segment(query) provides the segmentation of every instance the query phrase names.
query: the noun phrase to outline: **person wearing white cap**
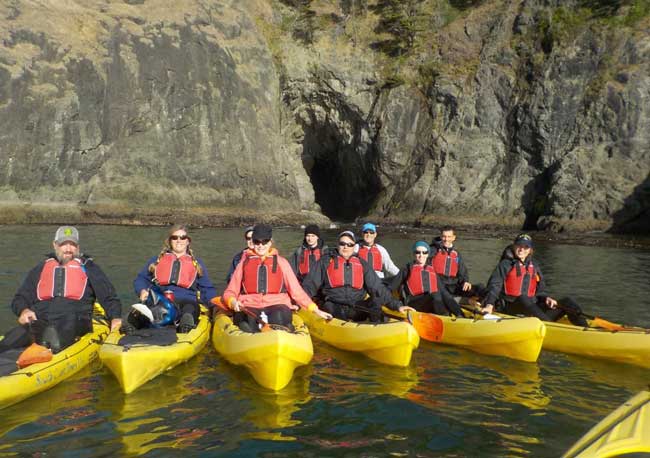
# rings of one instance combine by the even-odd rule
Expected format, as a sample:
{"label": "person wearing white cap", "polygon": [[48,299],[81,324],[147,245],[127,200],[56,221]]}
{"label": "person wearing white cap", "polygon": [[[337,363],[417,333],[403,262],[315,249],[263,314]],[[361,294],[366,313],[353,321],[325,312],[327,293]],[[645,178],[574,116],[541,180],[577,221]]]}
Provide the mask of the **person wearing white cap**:
{"label": "person wearing white cap", "polygon": [[373,322],[381,322],[383,318],[381,304],[386,304],[390,309],[402,312],[413,309],[403,306],[400,301],[394,298],[367,262],[360,258],[354,251],[356,239],[352,231],[342,231],[338,237],[338,251],[322,258],[309,273],[303,282],[303,289],[312,297],[323,296],[325,301],[320,305],[321,309],[342,320],[361,321],[368,319]]}
{"label": "person wearing white cap", "polygon": [[483,312],[492,313],[496,303],[500,304],[499,311],[507,314],[516,315],[534,316],[543,321],[556,321],[566,314],[572,323],[579,326],[588,326],[587,322],[582,313],[579,306],[570,298],[561,299],[559,303],[546,292],[545,281],[538,263],[533,259],[534,247],[532,237],[527,234],[519,234],[515,239],[512,245],[504,250],[501,260],[490,277],[487,287],[487,294],[484,300]]}
{"label": "person wearing white cap", "polygon": [[[48,345],[55,353],[75,342],[76,338],[92,331],[92,315],[94,303],[99,301],[111,322],[111,329],[119,328],[121,324],[121,304],[112,284],[97,264],[89,257],[82,254],[80,250],[78,229],[71,226],[62,226],[57,229],[52,244],[54,251],[30,271],[11,302],[12,311],[18,316],[19,328],[8,331],[12,336],[11,347],[27,346],[32,342],[28,326],[33,329],[37,342]],[[9,347],[9,342],[3,340],[1,347]],[[49,341],[44,341],[44,335],[48,336]]]}
{"label": "person wearing white cap", "polygon": [[375,242],[377,235],[377,227],[372,223],[365,223],[362,228],[362,239],[355,248],[355,252],[357,252],[360,258],[369,263],[379,278],[383,279],[386,273],[391,277],[399,274],[399,268],[395,265],[386,249]]}

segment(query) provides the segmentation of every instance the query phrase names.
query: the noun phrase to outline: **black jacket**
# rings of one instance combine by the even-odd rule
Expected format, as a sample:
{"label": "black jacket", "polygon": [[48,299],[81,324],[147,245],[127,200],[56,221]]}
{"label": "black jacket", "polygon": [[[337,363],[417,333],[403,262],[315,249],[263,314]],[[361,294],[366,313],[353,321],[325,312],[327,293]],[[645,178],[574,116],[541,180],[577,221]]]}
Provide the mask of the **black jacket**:
{"label": "black jacket", "polygon": [[[302,287],[311,297],[315,297],[320,291],[325,298],[325,300],[340,304],[354,304],[363,301],[368,293],[374,299],[384,304],[394,310],[396,310],[403,304],[392,296],[390,292],[367,262],[355,255],[352,256],[359,260],[363,268],[363,288],[359,290],[349,286],[345,286],[333,288],[329,282],[327,274],[327,268],[331,258],[338,256],[338,251],[332,250],[321,259],[303,281]],[[339,260],[343,262],[343,257]]]}
{"label": "black jacket", "polygon": [[109,319],[120,318],[122,309],[121,303],[112,284],[100,268],[91,258],[83,255],[79,258],[85,269],[88,280],[84,294],[80,300],[74,300],[61,297],[57,297],[44,301],[39,301],[37,294],[37,287],[45,261],[50,258],[55,258],[55,254],[50,254],[47,258],[30,271],[14,297],[11,304],[12,311],[18,316],[26,307],[32,310],[38,315],[47,315],[50,311],[65,310],[73,310],[79,312],[92,312],[93,305],[96,301],[103,307]]}

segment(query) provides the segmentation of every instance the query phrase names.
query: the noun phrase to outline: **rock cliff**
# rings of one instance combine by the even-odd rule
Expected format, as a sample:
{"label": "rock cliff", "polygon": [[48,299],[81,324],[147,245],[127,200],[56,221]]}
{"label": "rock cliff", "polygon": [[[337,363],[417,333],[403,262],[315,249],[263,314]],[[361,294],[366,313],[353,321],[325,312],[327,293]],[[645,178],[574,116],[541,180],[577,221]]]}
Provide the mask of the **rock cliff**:
{"label": "rock cliff", "polygon": [[164,222],[182,217],[210,224],[253,219],[300,221],[367,217],[390,222],[494,224],[554,230],[606,230],[650,233],[650,6],[645,1],[584,0],[580,1],[342,0],[338,1],[278,0],[213,1],[207,0],[10,0],[0,7],[0,204],[5,209],[3,221],[29,222],[60,218],[77,221]]}

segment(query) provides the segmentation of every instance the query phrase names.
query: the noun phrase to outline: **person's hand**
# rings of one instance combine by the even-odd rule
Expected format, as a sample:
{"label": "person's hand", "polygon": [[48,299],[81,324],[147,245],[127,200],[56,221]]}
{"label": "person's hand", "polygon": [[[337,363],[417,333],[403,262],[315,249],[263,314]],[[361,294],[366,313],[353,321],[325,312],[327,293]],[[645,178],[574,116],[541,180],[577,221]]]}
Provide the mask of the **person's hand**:
{"label": "person's hand", "polygon": [[410,311],[414,312],[417,311],[413,308],[409,306],[400,306],[398,310],[400,311],[398,312],[405,314]]}
{"label": "person's hand", "polygon": [[26,309],[23,309],[19,316],[18,321],[21,325],[24,325],[36,320],[37,320],[37,316],[36,316],[35,312],[28,308],[24,308]]}
{"label": "person's hand", "polygon": [[139,296],[140,298],[140,302],[145,303],[149,295],[149,291],[146,289],[144,289],[140,291],[140,295]]}
{"label": "person's hand", "polygon": [[318,316],[328,321],[332,319],[333,317],[330,313],[323,311],[319,309],[315,309],[313,313],[314,313]]}
{"label": "person's hand", "polygon": [[472,288],[472,284],[468,282],[464,282],[462,286],[462,290],[464,291],[468,291]]}
{"label": "person's hand", "polygon": [[488,304],[486,305],[480,309],[481,312],[485,314],[492,314],[494,310],[494,305],[492,304]]}
{"label": "person's hand", "polygon": [[289,308],[294,311],[296,311],[300,309],[300,307],[295,304],[291,303],[290,305],[289,303]]}
{"label": "person's hand", "polygon": [[111,332],[117,329],[118,331],[122,324],[122,319],[118,318],[115,318],[111,320],[110,328]]}
{"label": "person's hand", "polygon": [[545,301],[548,306],[552,309],[555,309],[557,305],[557,301],[550,297],[547,297]]}
{"label": "person's hand", "polygon": [[239,301],[236,299],[234,299],[231,303],[230,308],[236,312],[240,312],[243,307],[243,304]]}

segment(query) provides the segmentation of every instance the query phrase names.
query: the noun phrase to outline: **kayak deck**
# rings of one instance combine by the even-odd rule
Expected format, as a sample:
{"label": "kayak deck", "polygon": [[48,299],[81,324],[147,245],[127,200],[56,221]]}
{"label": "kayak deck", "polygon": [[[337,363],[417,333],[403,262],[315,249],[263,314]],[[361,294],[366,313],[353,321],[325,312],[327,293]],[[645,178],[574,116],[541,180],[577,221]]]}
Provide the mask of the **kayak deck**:
{"label": "kayak deck", "polygon": [[93,332],[80,337],[78,341],[53,356],[52,360],[46,362],[33,364],[4,376],[0,377],[0,409],[5,408],[53,387],[59,383],[67,379],[97,359],[98,352],[101,344],[108,334],[109,328],[105,321],[95,320],[93,322]]}
{"label": "kayak deck", "polygon": [[620,331],[613,331],[601,328],[593,327],[586,328],[560,322],[546,322],[546,336],[543,343],[543,349],[589,357],[609,360],[650,368],[650,330],[639,328],[630,328]]}
{"label": "kayak deck", "polygon": [[482,354],[501,356],[528,362],[536,362],[540,353],[546,333],[545,324],[537,318],[532,317],[520,318],[504,318],[497,320],[490,320],[439,316],[443,323],[443,332],[442,337],[438,342],[444,344],[463,347]]}
{"label": "kayak deck", "polygon": [[216,350],[231,364],[244,366],[260,385],[271,390],[282,390],[291,380],[296,367],[309,364],[313,356],[313,348],[309,330],[298,315],[293,314],[293,324],[296,332],[289,332],[281,330],[272,330],[265,332],[252,333],[242,331],[238,326],[234,325],[231,317],[224,313],[220,313],[216,315],[212,336],[212,341]]}
{"label": "kayak deck", "polygon": [[302,309],[299,313],[309,327],[313,336],[337,348],[349,351],[353,351],[362,353],[374,360],[385,364],[397,366],[409,366],[413,350],[418,347],[420,339],[416,330],[411,324],[405,321],[392,320],[386,323],[368,323],[345,321],[335,318],[328,321]]}
{"label": "kayak deck", "polygon": [[170,345],[155,345],[145,344],[122,345],[118,342],[124,336],[116,330],[110,333],[99,351],[99,356],[102,362],[116,377],[124,393],[130,393],[154,378],[195,356],[207,343],[209,339],[210,323],[206,310],[202,309],[196,328],[185,334],[177,334],[177,341]]}
{"label": "kayak deck", "polygon": [[587,432],[570,450],[565,453],[564,458],[604,458],[634,453],[650,452],[650,391],[642,391],[627,401]]}

